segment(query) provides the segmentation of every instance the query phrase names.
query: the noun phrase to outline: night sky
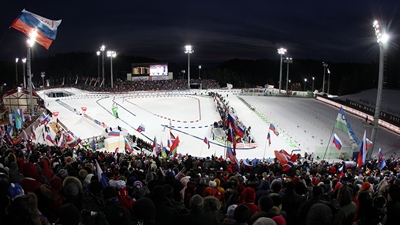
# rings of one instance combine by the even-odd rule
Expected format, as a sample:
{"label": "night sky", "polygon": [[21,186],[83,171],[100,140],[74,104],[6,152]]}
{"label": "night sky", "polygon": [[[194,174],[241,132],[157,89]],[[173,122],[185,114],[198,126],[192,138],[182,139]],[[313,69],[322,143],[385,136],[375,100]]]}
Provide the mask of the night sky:
{"label": "night sky", "polygon": [[166,1],[110,0],[79,0],[58,1],[9,0],[0,2],[0,25],[1,29],[0,52],[0,61],[13,61],[17,57],[22,58],[26,56],[26,37],[23,33],[8,27],[23,9],[53,20],[63,19],[58,29],[57,37],[48,51],[36,44],[33,55],[44,57],[58,53],[75,52],[96,52],[103,43],[107,50],[114,50],[119,54],[148,57],[162,61],[182,63],[187,61],[187,56],[184,52],[184,45],[191,44],[194,50],[190,60],[195,64],[217,64],[233,58],[248,59],[280,59],[276,48],[285,47],[290,58],[307,58],[337,62],[369,62],[377,59],[379,50],[372,25],[375,19],[381,20],[391,36],[391,49],[399,49],[399,45],[400,13],[400,0],[390,0],[314,1],[300,1],[296,0],[278,1],[256,0],[249,1],[229,0],[192,0],[186,1],[170,0]]}

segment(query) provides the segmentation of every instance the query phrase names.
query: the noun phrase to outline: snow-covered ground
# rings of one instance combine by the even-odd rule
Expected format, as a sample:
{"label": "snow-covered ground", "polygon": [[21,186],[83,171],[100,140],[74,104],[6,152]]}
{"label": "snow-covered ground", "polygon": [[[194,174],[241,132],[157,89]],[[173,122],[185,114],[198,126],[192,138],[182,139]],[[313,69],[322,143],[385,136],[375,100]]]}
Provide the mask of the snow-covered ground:
{"label": "snow-covered ground", "polygon": [[[82,107],[87,107],[86,114],[110,127],[115,128],[119,126],[128,132],[150,143],[156,137],[157,143],[166,146],[170,130],[163,126],[172,126],[172,132],[175,136],[179,136],[180,142],[178,149],[178,153],[204,157],[212,154],[225,155],[225,144],[212,139],[211,131],[213,123],[220,120],[212,98],[204,94],[191,94],[187,92],[179,93],[175,92],[155,93],[98,94],[71,88],[64,90],[74,94],[69,97],[50,98],[46,96],[45,100],[49,110],[53,112],[59,112],[58,119],[79,138],[84,139],[104,134],[104,128],[85,118],[81,115]],[[345,149],[352,149],[347,134],[333,128],[339,109],[312,99],[256,96],[239,96],[235,94],[230,94],[225,97],[227,92],[223,92],[224,97],[234,109],[237,115],[244,125],[251,126],[251,133],[258,146],[252,149],[237,149],[237,155],[238,159],[253,158],[274,157],[274,150],[284,149],[289,152],[295,149],[302,150],[295,153],[314,152],[325,152],[327,144],[331,147],[328,152],[332,151],[331,136],[333,131],[339,136],[344,144]],[[378,129],[376,145],[387,155],[391,154],[400,148],[398,135],[384,129]],[[365,127],[362,122],[363,118],[356,117],[347,112],[347,117],[360,141],[365,129],[368,137],[371,133],[371,127]],[[281,135],[275,136],[271,131],[271,146],[268,146],[266,137],[269,130],[270,122],[274,124]],[[111,109],[113,105],[118,107],[119,120],[114,117]],[[142,124],[145,126],[146,131],[140,133],[135,130]],[[210,142],[210,150],[203,141],[206,136]],[[250,109],[240,98],[250,104],[255,110]],[[44,96],[41,91],[39,95]],[[76,108],[77,112],[71,110]]]}

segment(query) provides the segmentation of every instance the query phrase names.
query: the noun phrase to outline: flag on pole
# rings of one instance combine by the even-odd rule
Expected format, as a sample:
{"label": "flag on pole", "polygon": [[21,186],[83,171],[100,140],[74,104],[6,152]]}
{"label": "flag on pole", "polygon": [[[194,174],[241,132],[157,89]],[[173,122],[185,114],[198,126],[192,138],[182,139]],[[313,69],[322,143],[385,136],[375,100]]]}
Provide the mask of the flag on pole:
{"label": "flag on pole", "polygon": [[271,142],[271,138],[270,133],[269,131],[267,135],[268,146],[270,147]]}
{"label": "flag on pole", "polygon": [[33,124],[32,123],[31,129],[31,133],[30,131],[31,137],[32,140],[36,140],[35,128]]}
{"label": "flag on pole", "polygon": [[103,187],[105,187],[109,186],[109,183],[102,170],[100,167],[99,163],[98,163],[96,159],[96,167],[98,179],[98,181],[102,183]]}
{"label": "flag on pole", "polygon": [[124,137],[125,150],[126,150],[130,153],[134,152],[133,151],[133,150],[130,144],[126,138]]}
{"label": "flag on pole", "polygon": [[361,166],[365,164],[366,160],[366,152],[367,154],[366,145],[366,131],[364,131],[364,133],[363,138],[361,143],[360,148],[358,155],[358,159],[357,160],[358,166]]}
{"label": "flag on pole", "polygon": [[379,148],[378,157],[378,164],[381,164],[383,157],[383,153],[381,149],[382,148]]}
{"label": "flag on pole", "polygon": [[152,156],[157,156],[158,154],[156,147],[157,147],[157,140],[155,136],[152,144],[152,148],[153,152],[152,150]]}
{"label": "flag on pole", "polygon": [[279,133],[276,129],[276,128],[273,123],[270,123],[269,131],[270,129],[277,137],[279,134]]}
{"label": "flag on pole", "polygon": [[42,121],[40,122],[39,126],[44,125],[46,125],[50,120],[49,116],[48,115],[44,115],[44,117]]}
{"label": "flag on pole", "polygon": [[337,149],[340,150],[341,150],[342,146],[342,143],[338,136],[337,136],[335,132],[333,139],[333,142]]}
{"label": "flag on pole", "polygon": [[141,123],[137,129],[138,132],[141,133],[139,132],[144,132],[145,130],[145,126],[142,124]]}
{"label": "flag on pole", "polygon": [[178,135],[172,144],[170,148],[171,154],[172,152],[175,157],[177,154],[177,148],[179,144],[179,137]]}
{"label": "flag on pole", "polygon": [[210,149],[210,144],[206,136],[203,141],[206,145],[207,143],[208,149]]}
{"label": "flag on pole", "polygon": [[379,169],[382,170],[385,166],[386,168],[386,161],[383,157],[382,160],[380,164]]}
{"label": "flag on pole", "polygon": [[228,146],[226,152],[226,158],[230,160],[231,162],[237,166],[237,170],[240,171],[240,166],[237,159],[235,153],[234,155],[233,149]]}
{"label": "flag on pole", "polygon": [[342,107],[341,107],[338,114],[337,118],[335,122],[335,128],[340,130],[348,134],[350,139],[354,144],[359,145],[360,143],[360,141],[355,134],[349,122],[348,121],[344,111]]}
{"label": "flag on pole", "polygon": [[47,134],[46,136],[46,140],[50,142],[54,145],[54,141],[50,135],[51,134]]}
{"label": "flag on pole", "polygon": [[15,19],[11,25],[11,27],[25,34],[30,38],[34,40],[39,44],[46,48],[48,50],[53,41],[56,39],[57,31],[58,26],[61,24],[62,20],[51,20],[35,14],[23,9],[20,15]]}
{"label": "flag on pole", "polygon": [[159,152],[161,152],[162,159],[163,158],[167,158],[167,157],[163,144],[162,140],[159,147]]}
{"label": "flag on pole", "polygon": [[173,135],[171,131],[170,132],[170,137],[167,141],[167,145],[170,149],[171,147],[171,146],[175,140],[175,136]]}
{"label": "flag on pole", "polygon": [[367,137],[366,140],[366,148],[368,152],[368,148],[371,147],[372,147],[373,143],[374,142],[370,141]]}

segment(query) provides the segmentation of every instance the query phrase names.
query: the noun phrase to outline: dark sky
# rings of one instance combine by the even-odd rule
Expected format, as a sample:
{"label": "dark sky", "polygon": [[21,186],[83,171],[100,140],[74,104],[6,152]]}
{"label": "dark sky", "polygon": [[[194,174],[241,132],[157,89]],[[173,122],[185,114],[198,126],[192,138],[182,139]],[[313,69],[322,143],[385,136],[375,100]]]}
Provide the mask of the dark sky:
{"label": "dark sky", "polygon": [[295,0],[278,1],[258,0],[245,1],[233,0],[191,0],[187,1],[179,0],[149,1],[129,0],[75,0],[59,1],[7,0],[0,3],[0,28],[1,33],[0,52],[0,61],[9,60],[13,61],[15,57],[26,57],[26,37],[23,33],[8,27],[24,8],[29,11],[50,19],[63,19],[58,29],[57,37],[48,51],[36,44],[34,54],[44,57],[58,53],[71,52],[96,52],[103,43],[110,50],[115,50],[119,54],[149,57],[162,61],[182,63],[187,61],[187,56],[184,52],[184,45],[191,44],[195,52],[191,55],[191,63],[198,64],[221,63],[232,58],[253,59],[280,59],[276,49],[282,47],[287,48],[289,57],[298,58],[309,58],[334,62],[369,62],[377,59],[378,49],[372,23],[374,19],[380,19],[392,37],[392,48],[399,48],[397,35],[400,28],[400,0],[338,0],[334,1],[316,0],[303,1]]}

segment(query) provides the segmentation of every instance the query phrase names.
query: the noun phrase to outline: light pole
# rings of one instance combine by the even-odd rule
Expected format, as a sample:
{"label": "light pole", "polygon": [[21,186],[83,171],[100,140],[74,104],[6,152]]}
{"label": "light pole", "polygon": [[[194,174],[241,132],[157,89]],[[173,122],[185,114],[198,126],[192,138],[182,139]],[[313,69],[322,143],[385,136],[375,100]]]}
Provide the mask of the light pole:
{"label": "light pole", "polygon": [[328,64],[323,62],[322,63],[324,68],[323,79],[323,83],[322,92],[326,91],[325,90],[325,75],[326,69],[328,66]]}
{"label": "light pole", "polygon": [[306,86],[307,78],[304,78],[304,91],[306,91]]}
{"label": "light pole", "polygon": [[282,76],[282,58],[283,54],[285,54],[287,50],[284,48],[279,48],[278,50],[278,54],[280,54],[280,68],[279,83],[279,94],[281,94],[281,90]]}
{"label": "light pole", "polygon": [[97,51],[96,54],[98,58],[98,77],[97,77],[99,81],[100,77],[100,56],[101,52],[99,51]]}
{"label": "light pole", "polygon": [[17,66],[18,64],[19,58],[15,58],[15,68],[16,80],[16,84],[18,87],[18,70]]}
{"label": "light pole", "polygon": [[199,72],[199,79],[201,80],[200,72],[201,70],[201,65],[198,66]]}
{"label": "light pole", "polygon": [[289,83],[291,91],[292,91],[291,80],[289,78]]}
{"label": "light pole", "polygon": [[44,98],[43,99],[44,107],[46,107],[45,102],[45,91],[44,93],[45,85],[44,80],[45,76],[45,72],[41,72],[41,74],[43,85],[43,94]]}
{"label": "light pole", "polygon": [[286,63],[287,63],[287,69],[286,84],[286,93],[288,92],[288,88],[289,72],[289,64],[293,62],[292,59],[293,58],[285,57],[287,58],[283,61]]}
{"label": "light pole", "polygon": [[374,119],[374,123],[371,136],[372,146],[371,150],[367,152],[366,159],[369,160],[371,159],[372,153],[374,149],[376,140],[376,133],[377,133],[379,117],[380,113],[381,97],[383,85],[384,62],[384,57],[386,44],[389,38],[389,36],[384,33],[383,35],[381,32],[380,26],[378,21],[374,21],[373,25],[377,39],[377,42],[379,45],[380,52],[379,57],[379,74],[378,83],[377,96],[375,108]]}
{"label": "light pole", "polygon": [[314,92],[314,83],[315,77],[312,77],[312,87],[311,91]]}
{"label": "light pole", "polygon": [[28,87],[26,85],[26,70],[25,72],[26,68],[26,58],[24,58],[22,59],[23,71],[23,86],[24,88]]}
{"label": "light pole", "polygon": [[33,76],[31,72],[31,49],[33,46],[35,41],[35,37],[33,34],[32,38],[28,39],[27,44],[27,73],[29,77],[29,83],[30,101],[31,115],[33,118],[34,114],[33,98],[32,81],[32,76]]}
{"label": "light pole", "polygon": [[102,80],[101,84],[103,84],[104,86],[105,80],[104,65],[104,55],[105,47],[103,44],[100,48],[100,49],[102,56]]}
{"label": "light pole", "polygon": [[330,73],[331,75],[329,68],[327,68],[328,78],[328,84],[327,93],[329,96],[330,90]]}
{"label": "light pole", "polygon": [[112,59],[116,57],[116,52],[114,51],[107,51],[107,57],[110,57],[111,73],[111,88],[113,88],[113,68]]}
{"label": "light pole", "polygon": [[190,90],[190,54],[194,52],[191,45],[186,45],[185,48],[185,53],[188,54],[188,87]]}

